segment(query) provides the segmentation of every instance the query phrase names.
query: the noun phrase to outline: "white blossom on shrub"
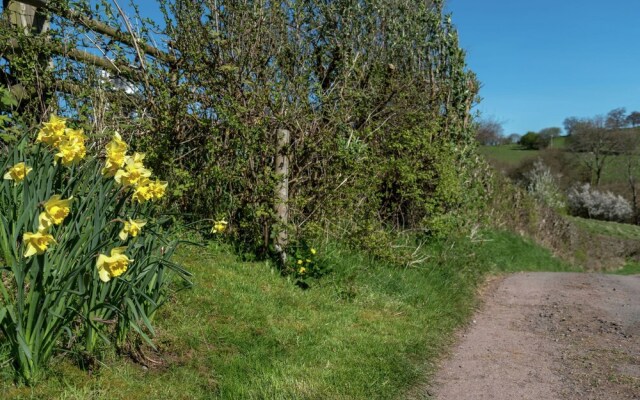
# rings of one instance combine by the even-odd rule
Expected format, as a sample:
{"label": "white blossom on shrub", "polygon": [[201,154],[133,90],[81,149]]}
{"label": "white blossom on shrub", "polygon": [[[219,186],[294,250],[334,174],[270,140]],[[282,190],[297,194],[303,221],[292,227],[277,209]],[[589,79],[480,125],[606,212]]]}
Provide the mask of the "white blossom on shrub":
{"label": "white blossom on shrub", "polygon": [[576,186],[570,189],[568,193],[568,204],[569,212],[575,216],[611,221],[624,221],[629,219],[632,215],[632,207],[628,200],[619,195],[616,195],[608,191],[604,192],[591,188],[590,184],[587,183],[580,186]]}
{"label": "white blossom on shrub", "polygon": [[527,190],[533,197],[554,209],[560,209],[565,207],[563,196],[549,167],[544,164],[542,160],[538,159],[534,164],[533,168],[524,174]]}

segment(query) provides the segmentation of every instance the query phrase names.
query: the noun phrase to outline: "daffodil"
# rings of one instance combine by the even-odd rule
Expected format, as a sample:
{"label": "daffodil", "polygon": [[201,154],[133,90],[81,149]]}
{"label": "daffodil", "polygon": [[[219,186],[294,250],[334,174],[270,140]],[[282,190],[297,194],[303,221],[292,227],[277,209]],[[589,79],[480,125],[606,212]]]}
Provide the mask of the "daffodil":
{"label": "daffodil", "polygon": [[211,232],[211,233],[220,234],[218,233],[223,233],[226,229],[228,224],[227,221],[223,220],[222,220],[214,222]]}
{"label": "daffodil", "polygon": [[141,185],[137,186],[132,196],[133,200],[137,201],[138,203],[142,203],[153,199],[153,193],[149,184],[149,180],[144,178],[140,181]]}
{"label": "daffodil", "polygon": [[16,183],[20,183],[33,169],[30,167],[26,166],[24,162],[20,162],[11,167],[4,175],[4,180],[12,180]]}
{"label": "daffodil", "polygon": [[124,165],[128,146],[122,139],[120,135],[116,132],[110,143],[106,147],[106,159],[105,166],[102,171],[102,174],[109,177],[115,176],[118,170]]}
{"label": "daffodil", "polygon": [[55,244],[56,242],[52,235],[45,230],[40,230],[37,232],[28,232],[24,233],[23,237],[23,241],[26,245],[26,249],[24,253],[24,257],[30,257],[36,254],[40,255],[44,253],[47,249],[50,244]]}
{"label": "daffodil", "polygon": [[36,141],[41,142],[56,147],[63,140],[65,136],[66,124],[66,119],[53,115],[50,118],[49,122],[45,122],[42,129],[39,132]]}
{"label": "daffodil", "polygon": [[120,276],[127,271],[128,265],[135,260],[129,259],[124,253],[127,247],[118,247],[113,249],[112,249],[109,256],[103,254],[99,254],[96,264],[98,271],[99,277],[103,282],[107,282],[112,278]]}
{"label": "daffodil", "polygon": [[129,219],[128,221],[124,221],[124,225],[123,229],[119,232],[119,237],[122,241],[126,241],[129,235],[135,237],[141,232],[142,228],[146,225],[146,221],[142,220],[135,220]]}
{"label": "daffodil", "polygon": [[149,188],[150,193],[151,192],[153,201],[154,200],[158,200],[162,198],[165,194],[166,189],[168,185],[169,184],[165,181],[155,180],[157,181],[151,182],[148,184]]}
{"label": "daffodil", "polygon": [[65,218],[69,215],[71,204],[73,200],[73,196],[68,199],[61,199],[61,195],[55,195],[45,202],[44,207],[45,211],[41,213],[39,217],[40,229],[47,229],[52,225],[58,225],[62,223]]}
{"label": "daffodil", "polygon": [[81,139],[76,137],[63,140],[59,143],[58,148],[59,152],[55,154],[55,161],[61,160],[64,166],[69,166],[74,163],[79,161],[86,156],[86,150],[84,142],[85,141]]}
{"label": "daffodil", "polygon": [[66,128],[65,131],[64,138],[65,140],[76,141],[80,141],[84,142],[87,138],[85,134],[83,129],[76,129]]}
{"label": "daffodil", "polygon": [[151,171],[144,167],[143,162],[145,155],[141,153],[134,153],[134,156],[125,156],[125,162],[124,169],[121,169],[116,172],[114,178],[116,182],[125,186],[139,186],[142,181],[144,181],[144,178],[149,178],[151,175]]}

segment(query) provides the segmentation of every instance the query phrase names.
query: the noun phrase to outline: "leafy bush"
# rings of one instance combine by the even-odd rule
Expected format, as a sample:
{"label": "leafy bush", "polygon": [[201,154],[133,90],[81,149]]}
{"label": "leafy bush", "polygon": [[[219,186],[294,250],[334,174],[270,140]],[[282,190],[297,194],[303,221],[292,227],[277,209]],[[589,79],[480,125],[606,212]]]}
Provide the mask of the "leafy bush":
{"label": "leafy bush", "polygon": [[185,280],[190,274],[169,260],[178,242],[166,240],[162,220],[157,218],[153,202],[163,196],[167,183],[150,179],[151,173],[143,164],[144,154],[127,155],[127,145],[116,133],[106,149],[106,162],[102,162],[95,156],[87,157],[84,130],[67,128],[65,119],[54,117],[40,131],[34,143],[27,135],[0,155],[0,167],[4,174],[0,189],[0,330],[11,348],[14,368],[26,382],[33,382],[62,342],[75,344],[91,355],[99,339],[122,344],[132,329],[146,341],[153,332],[151,321],[156,311],[166,298],[169,270]]}
{"label": "leafy bush", "polygon": [[534,198],[555,209],[561,209],[565,207],[564,197],[557,184],[556,180],[549,167],[546,166],[540,158],[534,164],[532,169],[525,173],[526,185],[527,190]]}
{"label": "leafy bush", "polygon": [[[291,138],[284,151],[289,157],[288,229],[293,236],[303,233],[308,225],[322,226],[327,232],[351,236],[369,226],[379,229],[426,229],[441,236],[471,217],[462,215],[476,200],[467,194],[476,193],[474,132],[470,111],[477,98],[479,82],[468,68],[451,18],[445,13],[444,1],[410,2],[406,0],[257,2],[166,0],[157,1],[165,20],[157,25],[138,14],[136,32],[130,31],[112,3],[83,0],[47,2],[50,29],[40,35],[0,23],[0,41],[17,40],[19,45],[0,52],[11,63],[7,70],[26,88],[32,88],[18,107],[29,113],[28,121],[42,119],[42,110],[57,109],[72,115],[93,115],[84,120],[99,132],[118,130],[148,154],[145,162],[172,182],[165,204],[189,221],[224,216],[232,227],[228,235],[245,250],[265,255],[278,220],[274,212],[276,183],[282,178],[276,175],[275,156],[280,151],[277,131],[288,130]],[[92,17],[131,35],[111,37],[61,15],[70,15],[69,6],[82,15],[91,8]],[[143,51],[150,43],[157,43],[160,52]],[[97,45],[104,62],[94,63]],[[76,56],[89,53],[89,63]]]}
{"label": "leafy bush", "polygon": [[519,139],[519,144],[526,149],[539,150],[548,147],[550,143],[551,137],[547,135],[534,132],[528,132]]}
{"label": "leafy bush", "polygon": [[582,217],[611,221],[617,221],[621,222],[629,219],[632,215],[632,208],[630,203],[620,195],[616,195],[610,192],[603,192],[593,189],[588,183],[571,188],[568,193],[568,208],[571,215]]}

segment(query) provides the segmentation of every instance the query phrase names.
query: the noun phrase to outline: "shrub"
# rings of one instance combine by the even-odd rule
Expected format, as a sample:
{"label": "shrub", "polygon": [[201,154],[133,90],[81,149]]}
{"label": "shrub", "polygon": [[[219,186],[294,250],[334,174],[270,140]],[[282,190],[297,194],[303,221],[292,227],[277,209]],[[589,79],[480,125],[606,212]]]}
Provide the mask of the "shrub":
{"label": "shrub", "polygon": [[150,179],[151,173],[143,164],[144,154],[127,155],[127,144],[116,134],[107,146],[105,163],[94,156],[87,157],[84,131],[67,127],[65,119],[53,117],[39,132],[37,139],[33,143],[27,134],[16,144],[0,155],[0,167],[4,174],[0,188],[0,330],[10,347],[16,372],[28,383],[35,381],[65,335],[68,343],[74,343],[90,354],[94,353],[98,339],[122,344],[132,329],[146,341],[154,331],[151,322],[153,315],[166,298],[169,270],[186,280],[188,273],[168,260],[178,242],[165,240],[161,221],[155,215],[153,202],[163,196],[167,183]]}
{"label": "shrub", "polygon": [[632,215],[632,209],[631,205],[626,199],[619,195],[615,195],[610,192],[603,192],[593,189],[588,183],[570,189],[568,195],[568,208],[570,213],[575,216],[611,221],[617,221],[621,222],[629,219]]}
{"label": "shrub", "polygon": [[561,209],[565,207],[563,196],[549,167],[548,168],[540,158],[534,164],[532,169],[525,173],[526,185],[527,191],[536,199],[555,209]]}

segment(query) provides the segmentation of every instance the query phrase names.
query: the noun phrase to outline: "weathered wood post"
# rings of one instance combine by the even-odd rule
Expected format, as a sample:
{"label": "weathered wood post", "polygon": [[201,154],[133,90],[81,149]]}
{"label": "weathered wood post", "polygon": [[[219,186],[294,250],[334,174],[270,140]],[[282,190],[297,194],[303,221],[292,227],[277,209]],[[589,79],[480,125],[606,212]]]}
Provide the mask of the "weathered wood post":
{"label": "weathered wood post", "polygon": [[24,29],[25,34],[29,34],[33,31],[36,33],[43,33],[48,27],[48,19],[44,13],[38,13],[38,8],[46,7],[46,1],[42,0],[26,0],[22,1],[12,0],[3,0],[3,10],[10,23],[15,26]]}
{"label": "weathered wood post", "polygon": [[[2,0],[3,7],[2,18],[6,19],[11,25],[22,30],[25,35],[37,34],[41,34],[48,29],[49,23],[46,13],[42,12],[42,8],[46,6],[46,0],[25,0],[21,1],[13,0]],[[20,101],[29,99],[33,94],[28,91],[22,84],[16,82],[8,87],[9,91]],[[46,64],[50,61],[45,59],[38,61]],[[0,84],[7,84],[10,82],[0,82]],[[8,61],[11,57],[4,56]]]}
{"label": "weathered wood post", "polygon": [[289,154],[290,134],[289,130],[283,129],[277,129],[277,140],[275,166],[275,173],[280,178],[276,187],[274,209],[276,216],[277,222],[276,226],[278,230],[274,236],[274,247],[279,256],[283,266],[286,264],[287,255],[285,250],[288,242],[287,226],[288,222],[289,210],[288,202],[289,198]]}

